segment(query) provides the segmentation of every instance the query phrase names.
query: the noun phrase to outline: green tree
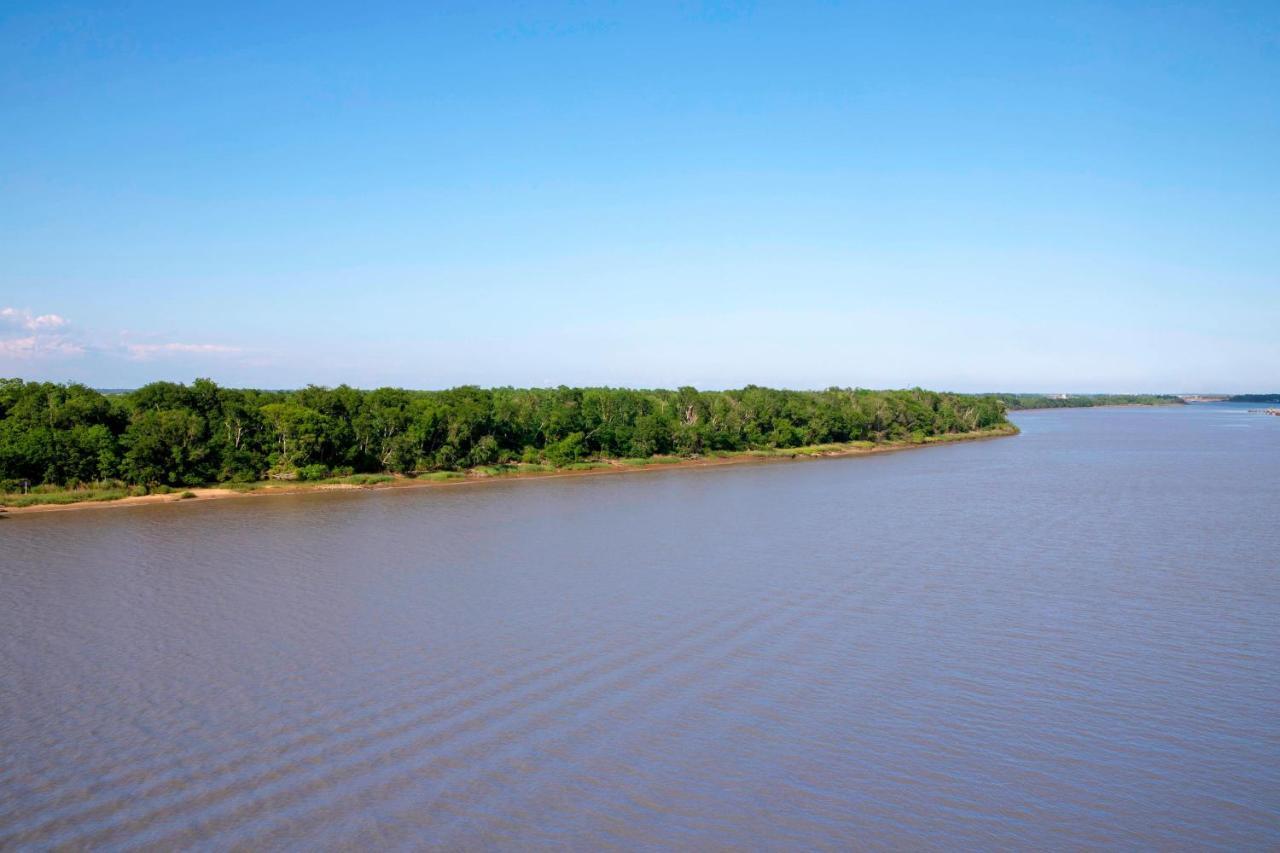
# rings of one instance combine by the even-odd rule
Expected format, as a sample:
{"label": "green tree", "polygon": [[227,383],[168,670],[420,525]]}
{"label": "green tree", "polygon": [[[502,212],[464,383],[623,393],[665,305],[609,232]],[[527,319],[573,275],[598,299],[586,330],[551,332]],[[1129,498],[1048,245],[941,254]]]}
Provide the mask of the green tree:
{"label": "green tree", "polygon": [[204,420],[192,411],[181,409],[150,409],[136,414],[123,436],[122,442],[125,447],[124,470],[126,477],[133,482],[147,484],[185,485],[199,483],[209,479],[204,463],[208,455]]}

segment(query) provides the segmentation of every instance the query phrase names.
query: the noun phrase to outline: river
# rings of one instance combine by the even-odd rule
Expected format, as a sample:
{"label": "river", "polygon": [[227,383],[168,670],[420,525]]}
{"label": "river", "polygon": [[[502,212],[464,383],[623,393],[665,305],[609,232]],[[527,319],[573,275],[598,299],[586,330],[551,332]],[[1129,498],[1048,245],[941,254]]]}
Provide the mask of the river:
{"label": "river", "polygon": [[0,847],[410,848],[1007,847],[1273,848],[1280,838],[1280,419],[1219,405],[1018,412],[1019,437],[865,457],[353,494],[319,494],[13,516],[0,522]]}

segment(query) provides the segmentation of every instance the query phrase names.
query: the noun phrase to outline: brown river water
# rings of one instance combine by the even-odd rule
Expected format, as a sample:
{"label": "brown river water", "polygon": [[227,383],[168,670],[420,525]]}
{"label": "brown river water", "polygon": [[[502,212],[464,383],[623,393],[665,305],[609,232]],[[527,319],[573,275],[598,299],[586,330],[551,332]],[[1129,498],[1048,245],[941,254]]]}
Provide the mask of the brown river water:
{"label": "brown river water", "polygon": [[1228,405],[1017,413],[1022,436],[867,457],[368,493],[307,495],[14,516],[0,522],[0,847],[7,848],[679,848],[1277,848],[1280,844],[1280,421]]}

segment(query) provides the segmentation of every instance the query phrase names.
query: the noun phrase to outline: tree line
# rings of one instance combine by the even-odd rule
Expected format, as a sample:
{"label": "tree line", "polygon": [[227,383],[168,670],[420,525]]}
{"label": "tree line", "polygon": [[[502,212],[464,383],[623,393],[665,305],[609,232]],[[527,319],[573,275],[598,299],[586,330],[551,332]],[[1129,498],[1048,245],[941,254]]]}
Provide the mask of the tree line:
{"label": "tree line", "polygon": [[996,395],[1008,410],[1038,409],[1045,408],[1069,408],[1117,405],[1182,405],[1185,401],[1176,395],[1136,394],[1077,394],[1062,396],[1051,396],[1044,394],[1020,394],[1005,393]]}
{"label": "tree line", "polygon": [[440,391],[308,387],[287,392],[224,388],[205,378],[186,384],[156,382],[128,392],[106,394],[82,385],[0,379],[0,492],[18,483],[71,485],[103,481],[172,486],[253,481],[273,477],[316,479],[337,474],[384,472],[408,474],[514,462],[533,462],[561,466],[580,460],[791,447],[837,442],[899,440],[985,429],[1006,423],[1004,404],[994,396],[959,395],[918,389],[886,391],[834,388],[823,391],[789,391],[752,386],[731,391],[645,390],[564,387],[537,389],[461,387]]}

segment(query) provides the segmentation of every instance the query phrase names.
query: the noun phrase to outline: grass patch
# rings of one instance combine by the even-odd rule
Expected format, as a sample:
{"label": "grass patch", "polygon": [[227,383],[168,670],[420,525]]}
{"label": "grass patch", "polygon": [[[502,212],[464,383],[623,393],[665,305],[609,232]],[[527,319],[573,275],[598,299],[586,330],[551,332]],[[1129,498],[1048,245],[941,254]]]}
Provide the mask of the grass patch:
{"label": "grass patch", "polygon": [[227,482],[218,484],[217,487],[223,489],[240,493],[246,493],[258,490],[264,487],[265,484],[258,482]]}
{"label": "grass patch", "polygon": [[630,467],[642,467],[654,465],[673,464],[685,461],[683,458],[672,456],[655,456],[651,457],[640,457],[622,458],[615,461],[622,465]]}
{"label": "grass patch", "polygon": [[481,477],[498,477],[511,475],[519,472],[522,468],[515,464],[496,464],[494,465],[488,465],[476,466],[468,470],[469,475]]}
{"label": "grass patch", "polygon": [[390,482],[396,479],[390,474],[371,474],[367,473],[328,478],[318,481],[319,484],[364,486]]}
{"label": "grass patch", "polygon": [[1009,424],[967,433],[949,433],[930,436],[926,436],[921,443],[943,443],[967,440],[976,437],[1007,435],[1018,434],[1019,430],[1014,424]]}
{"label": "grass patch", "polygon": [[85,502],[97,502],[118,500],[130,496],[131,490],[125,487],[114,487],[112,488],[94,488],[34,491],[27,494],[15,493],[6,493],[0,496],[0,505],[16,508],[44,505],[61,505]]}
{"label": "grass patch", "polygon": [[434,471],[418,475],[416,479],[430,481],[442,481],[460,479],[466,476],[462,473],[457,471]]}
{"label": "grass patch", "polygon": [[239,493],[245,493],[263,490],[280,489],[305,489],[311,486],[336,485],[366,486],[394,481],[394,476],[387,474],[353,474],[313,480],[273,480],[242,482],[226,482],[214,484],[215,487]]}
{"label": "grass patch", "polygon": [[516,466],[516,473],[550,473],[558,470],[553,466],[548,464],[538,463],[522,463]]}

